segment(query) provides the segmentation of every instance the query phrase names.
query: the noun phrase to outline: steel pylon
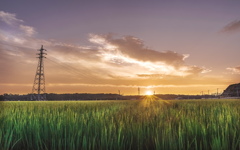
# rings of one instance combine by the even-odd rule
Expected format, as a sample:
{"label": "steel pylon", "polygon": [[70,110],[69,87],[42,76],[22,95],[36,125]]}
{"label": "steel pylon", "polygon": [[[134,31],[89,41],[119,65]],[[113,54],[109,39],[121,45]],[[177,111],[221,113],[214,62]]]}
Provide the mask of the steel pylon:
{"label": "steel pylon", "polygon": [[34,80],[32,91],[31,100],[36,100],[40,101],[42,100],[46,100],[45,88],[45,84],[44,67],[44,63],[43,58],[47,58],[44,56],[47,55],[47,54],[43,52],[47,50],[43,49],[43,45],[42,44],[41,49],[37,50],[40,52],[36,54],[39,56],[37,58],[39,59],[37,68]]}

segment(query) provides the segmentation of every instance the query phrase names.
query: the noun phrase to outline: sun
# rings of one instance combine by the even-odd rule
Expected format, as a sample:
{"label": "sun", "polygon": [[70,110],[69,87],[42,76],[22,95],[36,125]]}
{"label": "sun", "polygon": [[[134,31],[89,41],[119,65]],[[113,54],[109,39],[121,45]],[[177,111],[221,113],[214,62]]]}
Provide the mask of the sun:
{"label": "sun", "polygon": [[153,92],[149,90],[145,92],[145,96],[146,95],[150,96],[153,95]]}

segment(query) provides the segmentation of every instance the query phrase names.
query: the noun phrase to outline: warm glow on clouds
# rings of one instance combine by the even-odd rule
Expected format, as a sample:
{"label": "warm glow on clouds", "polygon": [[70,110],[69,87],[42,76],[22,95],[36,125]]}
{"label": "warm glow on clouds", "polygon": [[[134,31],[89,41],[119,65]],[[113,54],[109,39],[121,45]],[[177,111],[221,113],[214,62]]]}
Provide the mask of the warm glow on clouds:
{"label": "warm glow on clouds", "polygon": [[226,25],[222,30],[222,32],[234,32],[238,31],[236,32],[240,31],[240,20],[236,20]]}
{"label": "warm glow on clouds", "polygon": [[240,74],[240,66],[238,67],[230,67],[226,69],[230,71],[234,74]]}
{"label": "warm glow on clouds", "polygon": [[[0,28],[0,69],[1,73],[0,84],[5,90],[1,89],[0,94],[7,92],[16,92],[27,93],[31,91],[31,87],[35,73],[37,64],[36,53],[42,44],[47,51],[47,58],[44,60],[45,64],[45,74],[46,78],[47,92],[55,92],[59,93],[70,92],[115,92],[119,88],[126,90],[125,94],[133,94],[136,87],[144,88],[151,87],[163,93],[196,93],[202,88],[207,88],[224,87],[231,81],[229,77],[220,77],[214,73],[214,70],[202,66],[189,63],[186,61],[195,54],[180,54],[177,49],[171,50],[149,48],[144,41],[131,35],[121,36],[110,34],[89,34],[89,42],[85,45],[51,39],[52,40],[38,38],[36,28],[23,24],[24,20],[18,19],[16,15],[8,12],[0,11],[0,19],[2,24],[9,28]],[[227,68],[232,72],[240,74],[240,67]],[[187,88],[192,88],[188,92]]]}
{"label": "warm glow on clouds", "polygon": [[[192,66],[188,66],[184,64],[184,60],[190,55],[184,54],[179,54],[175,52],[171,51],[167,51],[163,52],[157,51],[147,48],[141,40],[135,37],[129,36],[124,37],[120,38],[114,38],[111,34],[105,35],[95,35],[91,34],[90,41],[99,45],[98,49],[100,54],[97,55],[106,63],[111,63],[116,65],[116,68],[124,66],[124,68],[128,68],[132,75],[137,75],[139,78],[138,74],[157,74],[175,76],[186,76],[194,74],[209,72],[210,70],[206,69],[202,67]],[[126,70],[123,71],[126,72]]]}

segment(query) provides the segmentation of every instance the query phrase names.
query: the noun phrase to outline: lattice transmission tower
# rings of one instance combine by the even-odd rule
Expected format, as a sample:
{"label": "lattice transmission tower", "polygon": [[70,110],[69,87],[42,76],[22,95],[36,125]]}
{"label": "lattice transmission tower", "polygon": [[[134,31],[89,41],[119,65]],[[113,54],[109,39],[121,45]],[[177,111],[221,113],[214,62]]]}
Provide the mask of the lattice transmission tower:
{"label": "lattice transmission tower", "polygon": [[47,50],[43,49],[43,45],[42,44],[41,49],[37,50],[40,52],[36,54],[39,56],[37,58],[39,59],[37,68],[35,77],[33,85],[32,92],[31,100],[46,100],[45,88],[45,84],[44,67],[44,63],[43,58],[47,58],[44,56],[47,55],[47,54],[43,52]]}

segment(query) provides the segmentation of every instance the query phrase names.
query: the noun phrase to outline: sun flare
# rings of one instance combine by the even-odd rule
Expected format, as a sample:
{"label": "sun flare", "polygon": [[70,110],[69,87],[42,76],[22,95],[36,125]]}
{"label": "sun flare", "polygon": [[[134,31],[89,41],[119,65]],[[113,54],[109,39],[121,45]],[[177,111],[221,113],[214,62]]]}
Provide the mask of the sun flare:
{"label": "sun flare", "polygon": [[146,91],[145,94],[149,96],[154,94],[153,93],[152,91],[151,91]]}

